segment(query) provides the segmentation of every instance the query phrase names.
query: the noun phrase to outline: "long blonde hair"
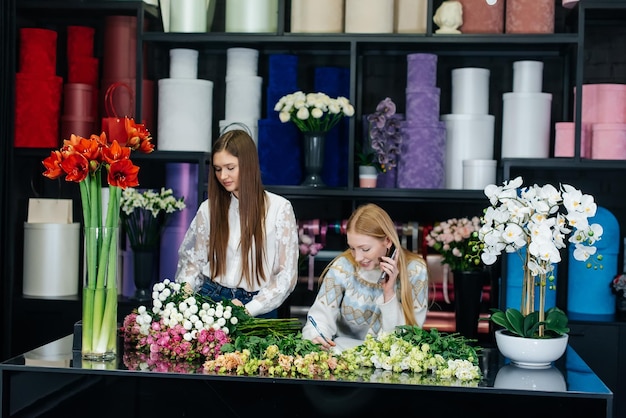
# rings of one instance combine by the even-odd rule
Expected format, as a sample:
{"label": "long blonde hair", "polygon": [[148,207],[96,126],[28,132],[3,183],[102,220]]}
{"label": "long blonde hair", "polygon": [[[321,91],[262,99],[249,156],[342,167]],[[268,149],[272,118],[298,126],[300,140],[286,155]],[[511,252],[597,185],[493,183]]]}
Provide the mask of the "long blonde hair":
{"label": "long blonde hair", "polygon": [[[347,225],[347,232],[369,236],[382,241],[386,238],[390,239],[395,247],[402,250],[399,251],[396,259],[399,272],[401,302],[406,324],[411,325],[417,325],[413,306],[414,302],[412,286],[410,282],[407,266],[410,261],[419,259],[424,260],[421,256],[411,252],[401,247],[399,238],[394,224],[387,212],[377,205],[369,203],[358,207],[352,214],[348,220]],[[346,257],[355,268],[359,266],[349,248],[342,253],[336,258]],[[323,280],[332,262],[323,270],[320,279]]]}
{"label": "long blonde hair", "polygon": [[[265,258],[264,244],[265,234],[266,197],[264,188],[262,184],[257,150],[254,142],[248,133],[242,130],[231,130],[221,135],[212,147],[213,154],[224,151],[238,158],[239,168],[239,210],[241,233],[242,272],[246,282],[251,285],[255,282],[259,284],[266,279],[264,270]],[[212,278],[224,275],[226,270],[226,254],[229,235],[228,212],[232,196],[218,181],[215,174],[214,166],[210,163],[208,181],[208,194],[210,210],[210,229],[208,249],[208,260],[210,261]]]}

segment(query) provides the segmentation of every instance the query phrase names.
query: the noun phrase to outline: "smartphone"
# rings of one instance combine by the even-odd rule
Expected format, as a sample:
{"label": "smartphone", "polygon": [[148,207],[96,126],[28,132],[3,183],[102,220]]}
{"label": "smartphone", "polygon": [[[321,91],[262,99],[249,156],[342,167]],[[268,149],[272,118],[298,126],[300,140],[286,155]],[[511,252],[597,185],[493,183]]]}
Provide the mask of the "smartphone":
{"label": "smartphone", "polygon": [[[389,250],[387,254],[387,256],[392,257],[390,258],[395,259],[397,252],[395,245],[392,245]],[[387,273],[383,272],[380,277],[378,281],[379,284],[388,281]]]}

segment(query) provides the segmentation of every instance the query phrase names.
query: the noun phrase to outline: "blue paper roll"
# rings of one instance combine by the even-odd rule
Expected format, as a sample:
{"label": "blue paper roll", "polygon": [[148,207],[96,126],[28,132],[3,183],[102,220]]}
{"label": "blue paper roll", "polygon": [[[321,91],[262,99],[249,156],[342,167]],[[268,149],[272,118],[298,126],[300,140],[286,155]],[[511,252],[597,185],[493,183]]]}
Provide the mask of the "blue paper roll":
{"label": "blue paper roll", "polygon": [[596,214],[593,218],[589,218],[589,223],[599,223],[603,228],[603,234],[600,241],[596,242],[597,254],[601,254],[603,258],[601,262],[603,268],[588,268],[586,262],[577,261],[573,256],[574,246],[569,245],[568,280],[568,295],[567,308],[569,319],[579,319],[591,317],[600,320],[611,320],[615,313],[615,296],[611,290],[611,282],[617,274],[618,266],[618,256],[620,241],[620,235],[619,224],[615,216],[606,208],[598,207]]}
{"label": "blue paper roll", "polygon": [[281,89],[289,93],[293,92],[297,90],[297,76],[298,56],[296,55],[282,54],[271,54],[269,58],[268,85],[268,90],[277,90]]}
{"label": "blue paper roll", "polygon": [[[522,288],[524,272],[523,268],[523,264],[526,254],[526,248],[522,248],[518,253],[506,253],[506,308],[520,309],[521,305]],[[552,307],[556,306],[556,290],[551,290],[546,288],[545,307],[546,311]],[[553,268],[554,280],[553,284],[557,287],[558,265],[554,263]],[[535,310],[539,310],[539,298],[538,296],[539,288],[535,286]]]}
{"label": "blue paper roll", "polygon": [[[348,121],[344,118],[339,122],[335,128],[328,132],[325,145],[324,166],[322,173],[322,178],[326,185],[330,187],[337,187],[346,186],[348,181],[348,176],[349,126]],[[317,67],[315,71],[314,87],[317,92],[322,92],[334,98],[340,96],[349,97],[349,69],[336,67]]]}
{"label": "blue paper roll", "polygon": [[262,181],[266,185],[298,185],[302,182],[301,153],[301,133],[293,123],[282,123],[277,120],[272,120],[267,119],[258,121],[258,150]]}

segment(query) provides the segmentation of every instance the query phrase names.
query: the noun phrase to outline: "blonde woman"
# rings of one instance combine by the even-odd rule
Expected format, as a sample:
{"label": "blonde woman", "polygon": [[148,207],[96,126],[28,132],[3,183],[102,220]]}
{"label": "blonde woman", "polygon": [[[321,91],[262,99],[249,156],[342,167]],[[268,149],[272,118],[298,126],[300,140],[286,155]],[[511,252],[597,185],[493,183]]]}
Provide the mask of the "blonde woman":
{"label": "blonde woman", "polygon": [[[368,333],[376,335],[382,332],[392,332],[397,325],[413,325],[422,326],[426,317],[428,301],[428,280],[427,265],[422,257],[401,247],[395,226],[386,211],[374,204],[367,204],[358,208],[350,217],[347,224],[347,237],[348,249],[334,259],[325,269],[320,277],[321,285],[316,298],[308,313],[308,319],[303,329],[303,337],[321,345],[325,349],[341,350],[361,344]],[[393,248],[401,249],[393,255]]]}

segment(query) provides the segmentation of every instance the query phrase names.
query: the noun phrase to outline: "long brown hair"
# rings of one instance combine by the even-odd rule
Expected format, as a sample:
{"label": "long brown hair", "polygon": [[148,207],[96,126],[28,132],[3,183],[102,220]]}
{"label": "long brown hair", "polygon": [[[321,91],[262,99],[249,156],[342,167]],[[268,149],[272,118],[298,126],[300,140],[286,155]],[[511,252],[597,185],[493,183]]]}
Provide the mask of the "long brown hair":
{"label": "long brown hair", "polygon": [[[397,256],[397,265],[399,271],[401,302],[406,324],[411,325],[417,325],[413,304],[414,302],[412,286],[409,278],[407,266],[410,261],[417,259],[424,259],[419,255],[411,252],[401,247],[400,242],[395,225],[387,212],[377,205],[369,203],[358,207],[351,215],[347,223],[347,232],[365,235],[375,238],[381,241],[388,237],[396,248],[402,249]],[[357,263],[351,251],[348,249],[337,257],[344,256],[357,268]],[[324,277],[329,267],[333,263],[330,263],[322,273],[321,277]]]}
{"label": "long brown hair", "polygon": [[[248,133],[242,130],[231,130],[221,135],[213,145],[213,154],[224,151],[238,158],[239,170],[239,213],[241,228],[241,237],[240,248],[242,255],[242,267],[243,277],[248,285],[255,283],[259,284],[266,279],[264,269],[265,261],[265,218],[266,210],[265,191],[261,179],[257,148],[254,142]],[[214,166],[210,163],[208,181],[208,196],[210,211],[210,227],[208,253],[212,277],[224,276],[226,270],[226,254],[229,235],[228,212],[232,196],[221,184],[216,177]]]}

